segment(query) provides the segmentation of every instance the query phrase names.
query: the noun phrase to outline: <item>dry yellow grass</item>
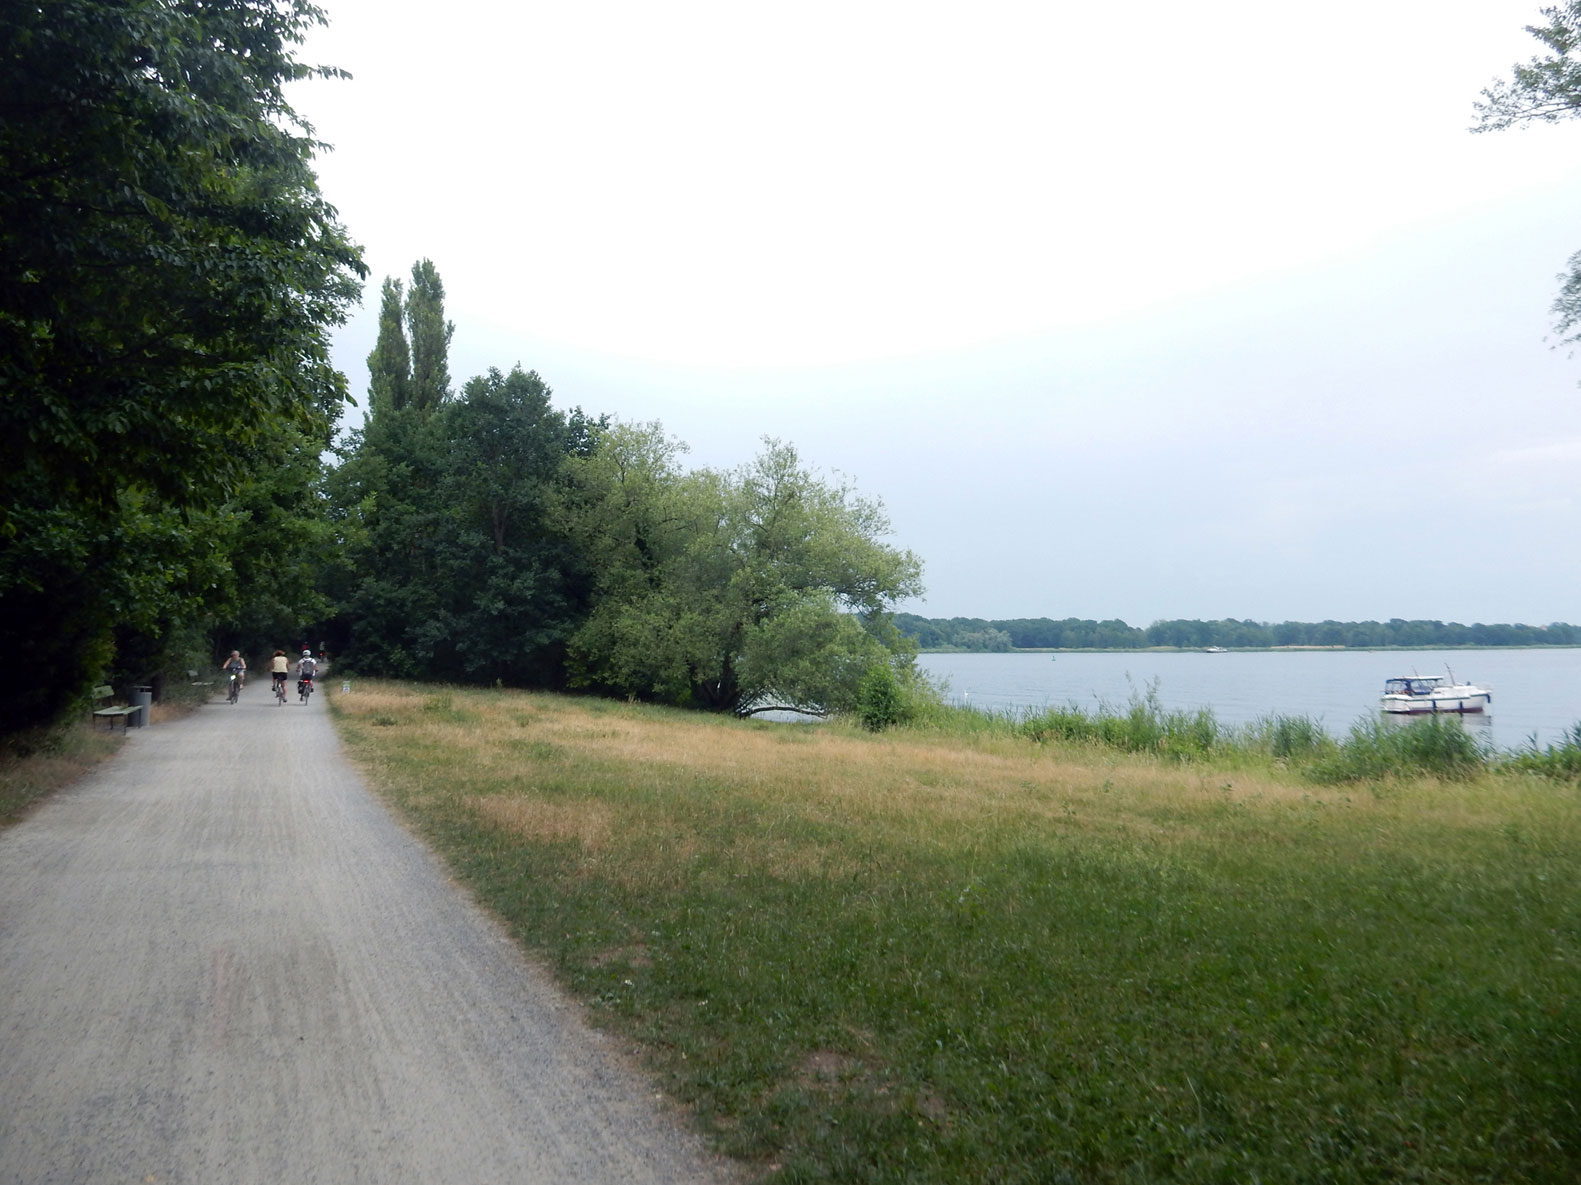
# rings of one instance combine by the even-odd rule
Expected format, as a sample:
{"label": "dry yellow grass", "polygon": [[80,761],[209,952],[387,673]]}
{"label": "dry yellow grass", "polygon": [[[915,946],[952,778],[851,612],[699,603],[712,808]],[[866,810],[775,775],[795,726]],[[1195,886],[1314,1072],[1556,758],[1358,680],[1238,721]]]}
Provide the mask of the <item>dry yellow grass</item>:
{"label": "dry yellow grass", "polygon": [[[351,724],[381,728],[380,744],[405,755],[462,749],[467,760],[448,765],[445,779],[407,787],[423,796],[453,794],[494,825],[530,839],[573,840],[590,854],[610,846],[660,848],[684,865],[694,813],[743,797],[760,818],[782,810],[786,828],[756,828],[737,842],[741,862],[793,874],[838,874],[852,859],[848,845],[823,845],[808,833],[822,824],[865,830],[916,845],[970,846],[974,832],[1001,837],[1010,830],[1094,834],[1146,843],[1201,842],[1208,829],[1222,841],[1227,810],[1236,816],[1228,831],[1258,830],[1259,821],[1336,807],[1386,835],[1404,808],[1399,798],[1340,788],[1316,788],[1267,772],[1215,770],[1077,748],[1040,748],[1010,737],[936,739],[913,733],[873,735],[843,728],[735,722],[654,708],[524,692],[449,691],[365,680],[350,695],[332,691],[337,711]],[[1439,822],[1446,827],[1509,824],[1508,810],[1468,786],[1434,786],[1418,792],[1439,795]],[[616,801],[609,790],[613,771],[626,793]],[[419,760],[391,776],[414,778]]]}
{"label": "dry yellow grass", "polygon": [[489,822],[528,839],[551,842],[574,840],[587,852],[603,849],[609,839],[614,819],[614,811],[606,804],[599,802],[545,802],[523,797],[490,796],[471,800],[472,809]]}

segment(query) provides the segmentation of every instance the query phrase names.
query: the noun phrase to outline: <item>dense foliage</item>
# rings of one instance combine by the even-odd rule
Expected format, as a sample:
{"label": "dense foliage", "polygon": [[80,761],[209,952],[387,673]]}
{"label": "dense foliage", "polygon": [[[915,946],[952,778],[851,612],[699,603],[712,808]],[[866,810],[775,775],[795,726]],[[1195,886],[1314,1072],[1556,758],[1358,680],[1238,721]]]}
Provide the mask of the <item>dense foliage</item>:
{"label": "dense foliage", "polygon": [[496,370],[467,382],[460,396],[432,405],[420,400],[403,406],[378,402],[365,430],[354,434],[332,484],[343,541],[336,651],[362,670],[410,677],[552,686],[560,681],[564,642],[586,610],[584,563],[549,516],[565,459],[589,448],[591,427],[579,411],[567,416],[550,406],[551,390],[538,375],[515,368],[508,376]]}
{"label": "dense foliage", "polygon": [[399,399],[386,395],[415,387],[416,355],[391,307],[400,300],[400,286],[387,284],[379,344],[370,358],[374,387],[369,425],[353,436],[333,483],[348,564],[335,631],[346,662],[367,673],[528,686],[581,686],[605,693],[746,714],[780,705],[830,711],[855,707],[862,678],[875,666],[906,668],[912,652],[884,616],[896,599],[918,592],[918,562],[878,541],[889,528],[879,506],[809,472],[791,447],[771,441],[757,460],[732,472],[688,471],[678,463],[684,448],[655,425],[625,425],[553,409],[550,389],[536,373],[491,374],[471,380],[457,397]]}
{"label": "dense foliage", "polygon": [[731,472],[685,471],[676,463],[680,448],[655,425],[618,427],[603,435],[596,448],[571,469],[574,486],[565,521],[594,574],[592,614],[570,641],[574,682],[616,693],[745,714],[780,707],[851,710],[868,669],[911,657],[887,616],[896,600],[920,593],[920,562],[878,541],[890,529],[880,504],[858,497],[849,486],[826,483],[802,465],[794,448],[771,439],[756,460]]}
{"label": "dense foliage", "polygon": [[1216,621],[1181,620],[1159,621],[1141,629],[1118,620],[1046,619],[987,620],[976,618],[930,619],[903,613],[895,616],[895,625],[921,648],[999,651],[1014,649],[1140,649],[1150,647],[1205,648],[1333,647],[1380,648],[1391,647],[1434,648],[1514,646],[1569,646],[1581,644],[1581,627],[1560,623],[1541,626],[1477,623],[1470,626],[1429,620],[1374,622],[1266,623],[1228,619]]}
{"label": "dense foliage", "polygon": [[260,550],[259,529],[294,515],[316,474],[310,458],[329,441],[345,381],[328,363],[327,332],[355,296],[362,262],[318,190],[310,163],[316,144],[283,97],[286,83],[313,73],[291,56],[320,11],[302,0],[243,0],[129,5],[98,0],[0,6],[0,520],[0,644],[25,676],[0,693],[0,716],[8,729],[49,720],[107,671],[146,678],[116,663],[129,655],[153,656],[185,631],[244,608],[233,579],[238,562]]}

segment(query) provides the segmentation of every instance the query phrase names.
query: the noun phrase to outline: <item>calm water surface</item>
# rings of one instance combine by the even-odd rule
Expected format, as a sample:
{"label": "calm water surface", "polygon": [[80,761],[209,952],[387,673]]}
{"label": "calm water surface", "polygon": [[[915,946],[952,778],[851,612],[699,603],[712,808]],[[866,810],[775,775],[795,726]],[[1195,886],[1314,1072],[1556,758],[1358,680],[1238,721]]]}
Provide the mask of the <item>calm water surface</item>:
{"label": "calm water surface", "polygon": [[1341,737],[1357,719],[1379,713],[1378,702],[1386,677],[1445,674],[1450,667],[1457,678],[1491,688],[1494,700],[1487,715],[1462,718],[1502,750],[1523,747],[1534,734],[1541,746],[1552,743],[1581,719],[1581,648],[1432,651],[1314,651],[1229,653],[923,654],[918,665],[945,688],[949,701],[990,709],[1018,709],[1075,704],[1090,711],[1104,704],[1124,709],[1134,691],[1140,695],[1156,682],[1158,700],[1166,710],[1210,709],[1222,724],[1244,724],[1266,715],[1306,716],[1319,720],[1330,733]]}

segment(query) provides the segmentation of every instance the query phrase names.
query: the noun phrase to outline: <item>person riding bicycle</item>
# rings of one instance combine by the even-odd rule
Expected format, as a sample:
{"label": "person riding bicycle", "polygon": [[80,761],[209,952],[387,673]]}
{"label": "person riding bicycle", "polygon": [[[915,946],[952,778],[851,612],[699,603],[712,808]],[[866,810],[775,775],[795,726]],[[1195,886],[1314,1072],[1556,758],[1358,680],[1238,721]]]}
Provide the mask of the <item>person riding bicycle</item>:
{"label": "person riding bicycle", "polygon": [[289,674],[289,662],[283,650],[276,649],[272,657],[272,682],[277,694],[283,694],[283,689]]}
{"label": "person riding bicycle", "polygon": [[230,655],[221,668],[222,673],[233,674],[237,677],[239,691],[245,684],[246,663],[237,650],[232,650]]}
{"label": "person riding bicycle", "polygon": [[298,687],[299,695],[306,689],[306,685],[315,677],[317,664],[309,649],[304,649],[298,664]]}

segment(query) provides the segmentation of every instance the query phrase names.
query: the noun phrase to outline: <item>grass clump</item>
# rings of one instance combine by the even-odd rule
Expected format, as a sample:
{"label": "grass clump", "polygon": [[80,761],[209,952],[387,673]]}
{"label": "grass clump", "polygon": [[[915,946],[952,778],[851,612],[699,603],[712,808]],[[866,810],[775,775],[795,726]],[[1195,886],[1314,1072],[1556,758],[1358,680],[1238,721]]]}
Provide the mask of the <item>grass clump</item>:
{"label": "grass clump", "polygon": [[[330,702],[352,754],[476,892],[587,1003],[595,1020],[636,1040],[668,1092],[686,1102],[717,1146],[779,1180],[872,1182],[1573,1181],[1581,1177],[1581,787],[1479,774],[1462,781],[1397,779],[1388,796],[1314,784],[1285,769],[1214,764],[1229,750],[1183,763],[1156,747],[1133,757],[1084,739],[1034,742],[1005,717],[961,723],[935,712],[875,735],[858,725],[780,726],[544,695],[454,691],[445,709],[425,710],[425,690],[374,683]],[[1304,731],[1272,728],[1294,752]],[[373,728],[378,716],[400,717],[405,729]]]}
{"label": "grass clump", "polygon": [[1381,719],[1364,719],[1353,725],[1347,738],[1334,751],[1321,755],[1307,767],[1307,775],[1316,782],[1330,784],[1365,781],[1383,781],[1393,777],[1433,777],[1464,781],[1488,770],[1491,754],[1485,745],[1466,731],[1455,717],[1429,716],[1404,723]]}
{"label": "grass clump", "polygon": [[1219,748],[1224,736],[1211,710],[1163,712],[1152,703],[1133,703],[1129,710],[1119,715],[1103,709],[1090,715],[1075,705],[1027,715],[1021,724],[1020,733],[1035,742],[1090,743],[1123,752],[1184,759],[1208,757]]}
{"label": "grass clump", "polygon": [[1523,749],[1514,754],[1507,763],[1507,768],[1514,772],[1535,775],[1562,781],[1581,781],[1581,722],[1564,733],[1560,741],[1542,749],[1538,748],[1534,739]]}
{"label": "grass clump", "polygon": [[1241,737],[1242,744],[1253,750],[1265,753],[1277,761],[1288,763],[1303,763],[1325,756],[1333,751],[1335,744],[1320,722],[1309,717],[1276,715],[1259,719],[1245,729]]}

